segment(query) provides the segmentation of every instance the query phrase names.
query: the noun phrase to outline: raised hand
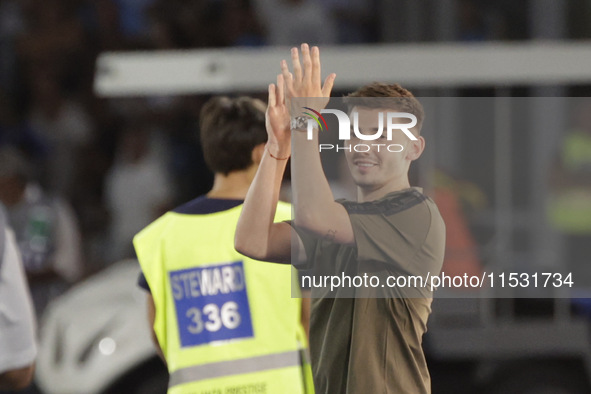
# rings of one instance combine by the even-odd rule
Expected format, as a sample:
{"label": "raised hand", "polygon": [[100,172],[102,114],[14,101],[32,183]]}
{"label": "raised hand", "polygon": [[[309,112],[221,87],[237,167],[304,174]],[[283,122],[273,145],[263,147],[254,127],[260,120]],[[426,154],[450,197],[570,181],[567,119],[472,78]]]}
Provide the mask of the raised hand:
{"label": "raised hand", "polygon": [[291,143],[290,118],[289,109],[286,104],[285,95],[285,84],[283,75],[277,75],[277,84],[270,84],[268,90],[268,104],[266,114],[266,128],[268,136],[267,148],[273,157],[278,158],[285,158],[290,155]]}
{"label": "raised hand", "polygon": [[307,106],[311,107],[318,111],[324,108],[330,99],[330,94],[337,74],[331,73],[322,84],[321,79],[321,65],[319,48],[315,46],[311,48],[306,44],[302,44],[301,49],[302,54],[303,68],[300,62],[299,52],[297,48],[292,48],[291,55],[293,74],[290,71],[286,60],[281,61],[281,67],[282,73],[286,86],[286,97],[288,101],[295,98],[316,98],[312,100],[298,100],[298,105]]}

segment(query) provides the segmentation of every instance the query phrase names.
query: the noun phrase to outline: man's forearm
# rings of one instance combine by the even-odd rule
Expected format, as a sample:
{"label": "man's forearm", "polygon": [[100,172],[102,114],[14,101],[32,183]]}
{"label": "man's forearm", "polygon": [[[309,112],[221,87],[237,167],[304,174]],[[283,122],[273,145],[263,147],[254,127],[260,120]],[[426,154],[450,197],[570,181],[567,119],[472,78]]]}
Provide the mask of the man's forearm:
{"label": "man's forearm", "polygon": [[[237,225],[235,240],[235,247],[239,252],[255,259],[272,261],[283,260],[284,256],[280,256],[271,250],[271,232],[277,206],[281,184],[289,153],[275,150],[273,146],[267,146],[257,172],[247,194],[242,212]],[[276,261],[280,263],[289,261]],[[276,153],[271,153],[272,149]]]}
{"label": "man's forearm", "polygon": [[318,149],[318,138],[316,129],[312,140],[308,140],[304,131],[294,131],[292,139],[293,148],[292,167],[292,178],[295,208],[295,219],[299,225],[307,227],[314,224],[315,221],[322,219],[323,214],[334,201],[333,195],[323,169]]}
{"label": "man's forearm", "polygon": [[335,202],[331,188],[323,170],[318,147],[318,138],[316,134],[312,140],[307,139],[305,132],[295,131],[292,140],[293,149],[292,162],[292,177],[296,225],[304,228],[323,238],[340,243],[353,243],[353,237],[349,219],[343,206]]}
{"label": "man's forearm", "polygon": [[[318,139],[317,132],[312,140],[307,140],[307,134],[296,129],[292,136],[293,153],[292,158],[292,179],[294,194],[295,216],[296,225],[310,231],[318,236],[327,238],[338,243],[354,244],[354,236],[349,217],[343,206],[335,202],[330,187],[323,171],[318,149]],[[316,46],[310,49],[307,43],[301,45],[303,63],[300,62],[298,48],[292,48],[291,55],[293,74],[291,73],[285,60],[281,62],[282,75],[286,83],[289,98],[298,102],[291,101],[292,110],[296,107],[308,108],[315,112],[319,111],[327,105],[330,99],[330,95],[336,74],[330,74],[322,85],[321,76],[321,68],[319,50]],[[303,127],[296,121],[294,127]]]}

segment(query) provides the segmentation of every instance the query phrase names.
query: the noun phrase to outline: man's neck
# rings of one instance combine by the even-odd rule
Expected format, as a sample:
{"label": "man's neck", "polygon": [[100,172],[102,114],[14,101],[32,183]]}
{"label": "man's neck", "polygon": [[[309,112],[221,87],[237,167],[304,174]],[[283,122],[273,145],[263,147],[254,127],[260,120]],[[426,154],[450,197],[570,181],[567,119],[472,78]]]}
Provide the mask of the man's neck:
{"label": "man's neck", "polygon": [[209,198],[232,199],[239,199],[241,200],[245,198],[255,173],[256,173],[256,169],[249,168],[249,169],[238,171],[233,171],[226,175],[217,172],[214,177],[214,183],[213,187],[207,195]]}
{"label": "man's neck", "polygon": [[388,194],[394,192],[410,188],[410,184],[407,177],[397,182],[392,183],[376,189],[357,187],[357,201],[360,202],[376,201],[382,198]]}

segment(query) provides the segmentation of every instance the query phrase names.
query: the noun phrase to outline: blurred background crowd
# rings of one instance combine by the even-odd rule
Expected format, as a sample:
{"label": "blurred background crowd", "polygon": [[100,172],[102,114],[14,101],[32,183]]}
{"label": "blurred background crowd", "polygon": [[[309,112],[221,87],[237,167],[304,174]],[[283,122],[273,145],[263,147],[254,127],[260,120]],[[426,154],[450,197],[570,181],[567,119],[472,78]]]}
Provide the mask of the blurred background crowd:
{"label": "blurred background crowd", "polygon": [[[306,42],[328,45],[398,42],[524,40],[535,39],[527,2],[474,0],[458,0],[454,3],[457,11],[453,32],[444,37],[433,26],[435,10],[426,2],[365,0],[57,0],[0,0],[0,199],[7,207],[19,239],[25,263],[40,312],[52,294],[116,261],[133,256],[131,241],[134,234],[168,209],[205,192],[211,187],[212,176],[205,167],[198,142],[198,113],[205,96],[106,99],[96,97],[92,91],[96,57],[100,52],[118,50],[147,50],[238,46],[291,45]],[[591,25],[585,21],[591,2],[568,2],[564,39],[591,38]],[[385,20],[384,15],[398,14],[418,18],[398,17],[403,23]]]}
{"label": "blurred background crowd", "polygon": [[[78,279],[132,253],[130,241],[133,234],[167,209],[208,190],[212,179],[204,166],[196,136],[200,104],[207,98],[199,96],[116,101],[100,99],[93,95],[92,86],[96,56],[103,51],[275,45],[293,45],[304,41],[322,44],[353,44],[400,41],[433,41],[441,39],[423,19],[422,26],[401,26],[397,35],[381,19],[381,2],[377,0],[193,0],[43,0],[1,0],[0,5],[0,146],[2,150],[2,201],[9,206],[35,192],[58,202],[64,243],[79,244],[79,259],[75,256],[57,270],[67,280]],[[528,40],[526,2],[470,0],[458,0],[458,24],[452,39],[459,41],[509,40]],[[587,2],[574,2],[569,11],[568,38],[591,37],[591,29],[579,12]],[[6,178],[19,177],[26,185],[26,193],[17,185],[9,188]],[[418,2],[419,12],[428,17],[434,11],[424,2]],[[399,2],[402,11],[410,2]]]}
{"label": "blurred background crowd", "polygon": [[[131,240],[136,233],[167,210],[210,190],[214,176],[205,168],[198,137],[200,107],[210,96],[199,95],[114,99],[98,98],[93,92],[97,56],[103,51],[126,51],[234,47],[293,46],[306,41],[320,46],[391,43],[462,42],[472,45],[489,41],[530,41],[545,38],[572,40],[591,38],[591,0],[564,0],[560,18],[545,19],[554,10],[531,6],[538,0],[436,0],[454,7],[454,21],[447,23],[431,0],[0,0],[0,201],[7,209],[9,219],[18,239],[37,312],[40,316],[50,300],[63,293],[69,286],[121,260],[134,256]],[[580,110],[574,136],[556,149],[556,156],[571,159],[556,162],[548,183],[557,188],[562,184],[589,186],[591,162],[591,103]],[[441,210],[469,212],[482,208],[494,193],[481,175],[479,165],[466,165],[458,180],[455,174],[437,173]],[[565,214],[561,209],[571,205],[572,198],[559,207],[555,227],[569,235],[578,256],[590,256],[591,207],[582,203],[588,214]],[[459,158],[464,163],[478,163],[485,148],[492,145],[479,123],[480,133],[466,133]],[[445,218],[453,234],[469,234],[456,242],[462,250],[487,243],[491,233],[476,232],[474,241],[465,218],[456,219]],[[456,89],[457,96],[494,96],[493,89]],[[563,95],[589,96],[589,86],[568,86]],[[444,197],[442,190],[465,191],[458,201]],[[536,95],[519,85],[510,89],[517,96]],[[462,270],[478,273],[480,261],[462,266]],[[523,185],[526,169],[516,175],[516,190]],[[525,136],[517,134],[513,138],[517,146],[527,146]],[[563,223],[566,218],[586,218],[583,226],[570,219]],[[261,90],[252,94],[267,99]],[[528,244],[517,237],[515,243]]]}
{"label": "blurred background crowd", "polygon": [[[204,166],[197,137],[199,108],[206,98],[201,96],[114,100],[99,99],[92,92],[96,56],[102,51],[121,50],[145,50],[236,46],[293,45],[304,41],[322,44],[359,44],[402,40],[430,41],[436,38],[426,24],[420,32],[408,25],[393,37],[380,22],[380,2],[376,0],[281,0],[166,0],[44,0],[1,0],[0,5],[0,200],[8,207],[21,247],[33,287],[42,287],[38,309],[43,309],[47,295],[116,261],[133,255],[131,240],[134,234],[167,209],[207,191],[213,178]],[[525,9],[504,1],[461,0],[456,40],[527,39],[527,31],[514,21],[525,17]],[[583,36],[584,30],[572,32]]]}

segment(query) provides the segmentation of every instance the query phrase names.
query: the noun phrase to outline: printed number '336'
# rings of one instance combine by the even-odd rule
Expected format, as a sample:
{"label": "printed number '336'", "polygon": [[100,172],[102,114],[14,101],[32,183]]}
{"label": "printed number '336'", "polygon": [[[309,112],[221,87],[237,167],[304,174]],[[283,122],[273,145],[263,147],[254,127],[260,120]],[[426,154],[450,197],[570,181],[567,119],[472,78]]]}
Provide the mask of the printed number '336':
{"label": "printed number '336'", "polygon": [[[222,326],[228,329],[235,329],[240,325],[241,319],[236,302],[230,301],[222,305],[221,310],[216,304],[212,303],[205,305],[202,310],[196,307],[189,308],[186,314],[191,320],[193,324],[187,327],[188,331],[192,334],[200,334],[204,329],[209,332],[216,332],[222,328]],[[207,316],[207,320],[203,321],[203,315]]]}

